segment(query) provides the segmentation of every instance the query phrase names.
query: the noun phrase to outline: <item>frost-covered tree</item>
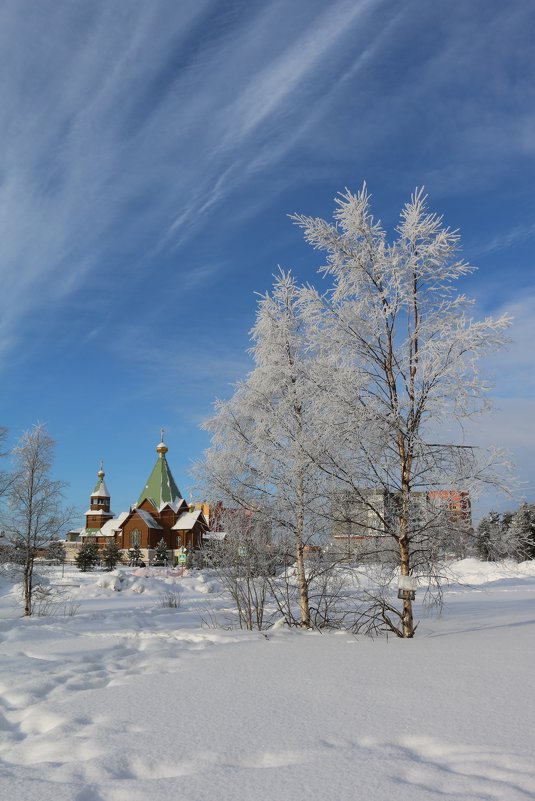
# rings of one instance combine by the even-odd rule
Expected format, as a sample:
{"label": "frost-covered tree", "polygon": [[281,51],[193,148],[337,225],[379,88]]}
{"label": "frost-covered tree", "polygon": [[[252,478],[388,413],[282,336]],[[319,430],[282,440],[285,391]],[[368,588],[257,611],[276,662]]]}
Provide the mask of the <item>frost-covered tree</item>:
{"label": "frost-covered tree", "polygon": [[158,543],[156,547],[153,561],[153,565],[160,566],[164,566],[168,564],[168,552],[167,545],[163,537]]}
{"label": "frost-covered tree", "polygon": [[[472,302],[455,288],[458,280],[472,272],[472,267],[458,257],[460,236],[443,225],[442,218],[427,211],[425,195],[418,189],[402,211],[394,242],[389,240],[381,224],[372,218],[366,185],[357,195],[346,190],[338,199],[333,223],[296,214],[293,219],[304,231],[307,242],[328,255],[322,271],[333,283],[323,295],[311,286],[303,293],[301,305],[312,355],[323,373],[317,373],[316,428],[324,469],[332,474],[334,485],[368,509],[380,536],[389,542],[402,578],[421,572],[428,578],[436,575],[436,532],[447,523],[441,507],[427,504],[428,492],[453,488],[474,491],[479,483],[500,481],[495,469],[496,457],[452,441],[452,425],[488,408],[487,387],[477,369],[481,356],[503,346],[509,318],[474,320]],[[400,609],[382,604],[379,610],[389,628],[401,637],[413,637],[414,629],[411,594],[406,592]],[[370,488],[383,490],[391,500],[389,514],[370,500]]]}
{"label": "frost-covered tree", "polygon": [[509,528],[509,539],[513,549],[512,555],[520,561],[535,559],[535,507],[524,502],[517,511],[512,516]]}
{"label": "frost-covered tree", "polygon": [[34,573],[35,559],[39,552],[47,547],[51,540],[56,540],[72,516],[72,509],[64,509],[63,502],[65,483],[51,478],[53,460],[54,442],[42,424],[35,424],[33,428],[23,434],[13,452],[14,462],[13,477],[8,490],[8,504],[6,526],[6,537],[11,547],[17,555],[22,581],[24,608],[24,613],[27,617],[32,614],[33,593],[35,580]]}
{"label": "frost-covered tree", "polygon": [[485,561],[498,561],[509,558],[521,561],[535,558],[535,506],[524,503],[514,512],[507,511],[500,515],[498,512],[492,511],[483,517],[477,527],[475,534],[476,549],[479,557]]}
{"label": "frost-covered tree", "polygon": [[215,570],[219,580],[234,602],[239,627],[250,630],[268,628],[269,624],[266,606],[271,598],[271,578],[284,562],[285,555],[273,544],[269,531],[264,524],[262,517],[245,509],[224,510],[220,520],[226,534],[223,540],[213,542],[209,549],[204,549],[205,564]]}
{"label": "frost-covered tree", "polygon": [[275,538],[290,536],[295,560],[299,595],[299,623],[304,626],[310,626],[308,583],[304,560],[304,548],[311,537],[318,534],[319,521],[318,508],[321,491],[318,482],[319,472],[311,454],[314,438],[309,411],[310,399],[313,389],[308,372],[310,361],[306,353],[306,337],[300,310],[300,289],[290,274],[281,271],[276,278],[272,292],[260,297],[255,324],[251,332],[253,343],[251,352],[256,366],[246,380],[238,384],[232,398],[227,402],[217,404],[215,416],[205,426],[212,435],[212,446],[202,467],[210,494],[223,499],[227,505],[247,509],[267,521]]}
{"label": "frost-covered tree", "polygon": [[498,512],[491,511],[481,519],[475,531],[475,538],[477,554],[484,561],[497,561],[505,558],[510,555],[510,549],[507,524],[503,520]]}

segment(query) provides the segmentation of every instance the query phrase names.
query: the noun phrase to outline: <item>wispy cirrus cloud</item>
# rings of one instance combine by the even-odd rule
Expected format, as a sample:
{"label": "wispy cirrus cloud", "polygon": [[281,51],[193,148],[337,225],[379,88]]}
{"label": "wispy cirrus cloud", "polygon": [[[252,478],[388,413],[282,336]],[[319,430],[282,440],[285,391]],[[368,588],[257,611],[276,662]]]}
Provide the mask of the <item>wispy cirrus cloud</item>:
{"label": "wispy cirrus cloud", "polygon": [[513,319],[509,331],[510,343],[507,349],[485,360],[485,369],[492,374],[494,382],[493,394],[499,398],[523,398],[530,401],[533,405],[533,412],[535,416],[535,350],[533,346],[535,339],[535,317],[533,311],[535,307],[535,289],[533,286],[520,293],[516,292],[512,293],[508,301],[504,303],[502,307],[496,310],[497,314],[506,313]]}
{"label": "wispy cirrus cloud", "polygon": [[[310,183],[343,167],[346,182],[363,179],[368,160],[376,171],[384,158],[386,182],[412,184],[412,174],[421,170],[436,183],[431,192],[463,191],[504,168],[497,160],[506,153],[530,154],[533,88],[522,45],[529,27],[530,11],[524,3],[496,4],[491,15],[482,3],[454,6],[446,18],[432,5],[412,0],[400,10],[385,2],[339,0],[332,3],[275,1],[268,4],[184,2],[62,4],[44,0],[29,13],[15,0],[0,9],[1,72],[0,171],[0,339],[7,351],[27,324],[36,325],[36,310],[45,315],[50,304],[58,312],[76,291],[92,291],[97,276],[106,280],[103,305],[141,285],[146,273],[157,272],[162,258],[171,258],[220,215],[229,231],[295,182]],[[216,258],[191,267],[192,260],[177,259],[177,280],[192,288],[210,280],[218,269]],[[509,75],[503,65],[514,64]]]}
{"label": "wispy cirrus cloud", "polygon": [[535,340],[535,320],[532,312],[535,307],[535,289],[531,287],[521,293],[512,293],[509,300],[496,310],[497,314],[506,313],[513,318],[509,333],[511,342],[508,348],[485,359],[481,366],[482,374],[492,379],[493,386],[491,392],[493,403],[492,413],[481,420],[476,419],[470,422],[465,431],[466,441],[481,447],[500,447],[509,453],[513,464],[516,481],[511,482],[513,493],[511,498],[490,496],[486,500],[484,506],[503,508],[514,507],[524,500],[532,498],[535,489],[533,477],[533,456],[535,449],[535,429],[533,422],[535,415],[535,350],[532,345]]}
{"label": "wispy cirrus cloud", "polygon": [[[264,123],[285,114],[303,81],[313,81],[315,74],[368,4],[340,2],[319,13],[319,5],[293,23],[303,31],[296,39],[280,36],[280,52],[272,56],[272,36],[285,13],[281,1],[251,11],[245,4],[239,13],[224,12],[213,2],[181,3],[179,9],[164,2],[127,6],[97,2],[88,6],[41,3],[33,16],[26,14],[18,2],[7,3],[2,8],[0,42],[4,60],[0,94],[3,117],[0,138],[3,160],[0,176],[0,272],[5,290],[1,301],[0,335],[5,343],[17,334],[18,325],[40,305],[43,292],[56,304],[67,293],[87,284],[88,276],[107,273],[109,287],[117,270],[115,264],[137,252],[142,255],[183,244],[257,167],[258,148],[266,138]],[[272,159],[281,160],[288,144],[273,151]],[[267,167],[265,148],[262,169]]]}
{"label": "wispy cirrus cloud", "polygon": [[126,369],[143,379],[138,382],[135,391],[139,397],[160,399],[160,405],[174,410],[182,420],[196,425],[210,415],[216,397],[228,397],[232,392],[232,386],[252,369],[252,363],[245,350],[237,352],[224,341],[214,342],[208,348],[206,341],[199,341],[195,344],[189,343],[183,348],[155,341],[148,336],[150,325],[145,328],[137,326],[124,326],[111,345],[112,351],[122,364],[130,366]]}
{"label": "wispy cirrus cloud", "polygon": [[522,244],[535,237],[535,222],[527,222],[515,225],[497,234],[492,235],[484,242],[479,242],[471,246],[471,250],[477,250],[478,254],[492,253],[508,249],[519,244]]}

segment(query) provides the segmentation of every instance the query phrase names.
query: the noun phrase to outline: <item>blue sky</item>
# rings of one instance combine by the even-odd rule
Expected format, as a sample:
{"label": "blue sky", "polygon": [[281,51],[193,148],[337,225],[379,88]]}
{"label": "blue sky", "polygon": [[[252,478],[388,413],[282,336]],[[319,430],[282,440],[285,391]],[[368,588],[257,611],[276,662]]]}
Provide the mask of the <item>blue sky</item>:
{"label": "blue sky", "polygon": [[481,314],[510,310],[515,317],[510,351],[492,360],[498,410],[473,441],[510,446],[525,487],[518,495],[535,501],[534,451],[535,169],[535,6],[528,2],[333,0],[214,1],[59,0],[4,0],[0,6],[0,381],[0,423],[9,426],[10,444],[37,420],[44,422],[57,442],[56,474],[70,482],[69,501],[84,511],[102,457],[115,513],[136,500],[153,463],[161,425],[166,428],[170,464],[184,496],[192,482],[187,470],[209,443],[198,424],[210,414],[213,398],[229,396],[231,384],[248,371],[248,333],[255,315],[255,293],[267,290],[278,264],[293,270],[300,279],[314,281],[322,257],[308,248],[286,215],[293,212],[330,216],[337,191],[368,182],[377,215],[392,229],[402,205],[416,186],[426,185],[432,207],[463,234],[464,256],[480,269],[465,283]]}

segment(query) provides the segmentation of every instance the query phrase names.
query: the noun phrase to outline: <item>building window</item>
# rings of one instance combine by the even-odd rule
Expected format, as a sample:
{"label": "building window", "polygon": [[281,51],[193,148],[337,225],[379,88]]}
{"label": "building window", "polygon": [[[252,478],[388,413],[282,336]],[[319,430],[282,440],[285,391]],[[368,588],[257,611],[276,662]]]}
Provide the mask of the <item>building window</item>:
{"label": "building window", "polygon": [[134,547],[142,545],[141,544],[141,530],[137,529],[135,529],[130,532],[130,547]]}

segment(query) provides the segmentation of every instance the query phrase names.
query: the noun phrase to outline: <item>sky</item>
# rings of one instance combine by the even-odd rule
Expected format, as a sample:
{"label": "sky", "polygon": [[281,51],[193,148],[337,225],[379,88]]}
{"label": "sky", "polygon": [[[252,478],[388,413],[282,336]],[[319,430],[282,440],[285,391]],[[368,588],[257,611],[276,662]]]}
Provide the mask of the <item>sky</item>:
{"label": "sky", "polygon": [[200,424],[211,414],[215,397],[225,398],[252,366],[247,353],[257,294],[269,290],[278,265],[293,271],[299,280],[320,283],[321,255],[309,248],[287,216],[294,212],[331,217],[337,192],[368,183],[376,216],[392,231],[402,206],[416,186],[425,186],[431,208],[462,233],[463,256],[479,269],[462,287],[475,298],[478,315],[512,313],[511,346],[486,364],[494,379],[495,414],[474,435],[474,442],[509,447],[522,483],[513,500],[491,499],[494,506],[535,499],[535,351],[533,244],[535,240],[535,51],[532,46],[535,6],[525,1],[365,0],[164,1],[114,0],[2,0],[0,14],[0,423],[9,429],[8,446],[39,420],[56,440],[55,474],[70,483],[66,498],[79,509],[81,526],[101,458],[116,514],[136,501],[156,458],[155,448],[164,426],[170,466],[183,495],[189,499],[190,467],[210,443]]}

